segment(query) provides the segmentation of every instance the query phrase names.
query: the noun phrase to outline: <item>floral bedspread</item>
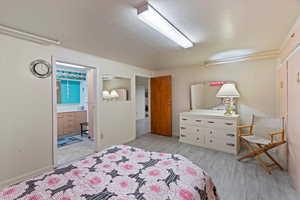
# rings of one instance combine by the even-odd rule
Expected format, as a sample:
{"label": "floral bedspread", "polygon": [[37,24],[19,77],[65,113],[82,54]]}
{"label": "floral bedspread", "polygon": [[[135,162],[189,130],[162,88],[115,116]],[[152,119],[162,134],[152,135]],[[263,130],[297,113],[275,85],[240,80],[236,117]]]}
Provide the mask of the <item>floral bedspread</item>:
{"label": "floral bedspread", "polygon": [[98,153],[88,156],[87,158],[62,167],[58,168],[51,172],[38,177],[9,187],[0,192],[0,200],[12,200],[16,199],[25,200],[120,200],[218,200],[216,189],[210,178],[203,170],[181,155],[152,152],[148,152],[141,149],[123,145],[114,146]]}

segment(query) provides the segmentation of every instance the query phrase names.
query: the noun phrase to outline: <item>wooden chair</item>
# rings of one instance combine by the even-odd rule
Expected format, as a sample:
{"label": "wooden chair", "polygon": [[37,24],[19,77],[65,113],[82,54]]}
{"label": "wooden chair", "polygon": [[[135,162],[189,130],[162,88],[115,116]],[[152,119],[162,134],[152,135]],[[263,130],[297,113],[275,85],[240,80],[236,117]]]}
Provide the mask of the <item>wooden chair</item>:
{"label": "wooden chair", "polygon": [[[250,153],[238,159],[239,161],[243,160],[247,158],[255,158],[262,167],[270,174],[273,169],[279,167],[282,171],[283,168],[271,155],[268,151],[273,149],[278,146],[286,143],[285,137],[284,126],[284,118],[272,118],[260,117],[253,115],[252,117],[252,121],[251,125],[243,126],[239,126],[239,133],[241,141],[247,146],[250,151]],[[273,162],[270,164],[266,163],[260,156],[264,154]],[[244,129],[248,129],[247,133],[243,133]]]}

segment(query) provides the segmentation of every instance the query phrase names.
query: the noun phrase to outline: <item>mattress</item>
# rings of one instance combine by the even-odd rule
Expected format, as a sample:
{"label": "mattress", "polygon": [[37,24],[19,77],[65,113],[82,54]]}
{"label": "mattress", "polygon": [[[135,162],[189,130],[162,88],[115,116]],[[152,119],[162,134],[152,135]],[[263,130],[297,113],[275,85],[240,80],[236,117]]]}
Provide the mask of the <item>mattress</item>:
{"label": "mattress", "polygon": [[27,200],[217,200],[218,197],[215,186],[210,178],[203,170],[186,158],[180,155],[154,152],[149,152],[141,149],[123,145],[118,145],[106,149],[100,152],[89,156],[82,160],[57,168],[50,172],[35,178],[9,187],[0,192],[0,200],[12,200],[16,199]]}

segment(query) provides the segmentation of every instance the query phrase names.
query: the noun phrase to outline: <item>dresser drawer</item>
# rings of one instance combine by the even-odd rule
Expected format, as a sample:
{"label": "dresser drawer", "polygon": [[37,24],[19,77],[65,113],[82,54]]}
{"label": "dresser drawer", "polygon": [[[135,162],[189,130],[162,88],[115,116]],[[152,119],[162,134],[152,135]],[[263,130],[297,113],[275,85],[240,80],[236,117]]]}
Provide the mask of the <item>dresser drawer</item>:
{"label": "dresser drawer", "polygon": [[181,127],[184,128],[180,130],[180,141],[186,143],[193,144],[195,141],[195,133],[191,131],[187,131],[190,129],[185,129],[185,127]]}
{"label": "dresser drawer", "polygon": [[225,140],[219,139],[212,137],[206,137],[205,144],[206,147],[209,148],[213,149],[230,153],[232,153],[236,154],[237,145],[236,142],[232,141]]}
{"label": "dresser drawer", "polygon": [[216,119],[205,119],[207,120],[203,120],[203,122],[204,126],[212,128],[217,128],[228,129],[232,129],[232,130],[236,129],[237,123],[236,121],[232,120]]}
{"label": "dresser drawer", "polygon": [[201,128],[193,126],[181,126],[180,129],[180,140],[181,142],[185,142],[190,144],[199,145],[203,145],[205,142],[205,131]]}
{"label": "dresser drawer", "polygon": [[201,126],[205,125],[204,124],[204,120],[201,118],[194,116],[181,116],[180,119],[180,124],[185,125]]}
{"label": "dresser drawer", "polygon": [[235,141],[237,137],[237,132],[233,130],[221,129],[213,129],[207,128],[205,133],[206,137],[211,137],[219,139],[227,140],[231,140]]}

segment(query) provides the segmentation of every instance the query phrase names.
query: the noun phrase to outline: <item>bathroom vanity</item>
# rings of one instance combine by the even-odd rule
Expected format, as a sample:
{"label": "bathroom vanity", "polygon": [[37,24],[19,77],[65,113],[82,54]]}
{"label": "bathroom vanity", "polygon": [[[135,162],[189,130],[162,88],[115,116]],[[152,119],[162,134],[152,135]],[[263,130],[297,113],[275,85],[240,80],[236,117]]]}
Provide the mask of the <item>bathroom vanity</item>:
{"label": "bathroom vanity", "polygon": [[85,122],[87,122],[87,111],[73,111],[71,112],[59,112],[57,115],[57,122],[58,132],[58,136],[62,136],[75,133],[80,133],[80,123]]}

